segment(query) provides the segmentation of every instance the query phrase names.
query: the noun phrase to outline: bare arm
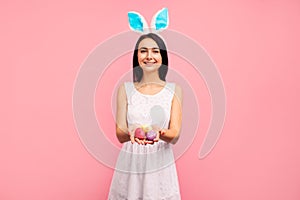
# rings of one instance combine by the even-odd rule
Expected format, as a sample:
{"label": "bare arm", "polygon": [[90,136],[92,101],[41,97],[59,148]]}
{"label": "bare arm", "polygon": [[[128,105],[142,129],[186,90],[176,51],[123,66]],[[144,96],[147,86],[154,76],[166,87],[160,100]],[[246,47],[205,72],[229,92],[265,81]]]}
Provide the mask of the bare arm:
{"label": "bare arm", "polygon": [[178,141],[180,134],[181,127],[182,121],[182,98],[183,100],[182,90],[180,86],[176,85],[175,89],[175,93],[172,102],[170,118],[170,124],[169,129],[163,129],[161,132],[161,134],[160,139],[161,139],[167,142],[174,144]]}
{"label": "bare arm", "polygon": [[116,123],[116,135],[120,143],[125,143],[123,142],[131,141],[132,143],[136,142],[140,144],[145,144],[146,142],[137,138],[134,137],[134,132],[137,127],[141,126],[137,124],[132,124],[128,127],[127,118],[127,98],[126,94],[125,85],[123,84],[119,87],[117,97],[117,104]]}
{"label": "bare arm", "polygon": [[124,84],[123,84],[119,87],[117,97],[117,103],[116,122],[116,135],[120,143],[124,143],[125,142],[130,141],[130,137],[128,133],[128,127],[126,118],[127,112],[127,100],[125,88]]}

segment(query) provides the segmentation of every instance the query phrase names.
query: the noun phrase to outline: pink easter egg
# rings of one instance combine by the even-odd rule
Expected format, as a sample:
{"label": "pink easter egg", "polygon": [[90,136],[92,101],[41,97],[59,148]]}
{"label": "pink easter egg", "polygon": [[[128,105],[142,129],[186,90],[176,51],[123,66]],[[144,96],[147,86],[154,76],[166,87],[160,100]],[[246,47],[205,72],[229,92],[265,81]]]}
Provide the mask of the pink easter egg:
{"label": "pink easter egg", "polygon": [[146,135],[145,137],[145,133],[142,128],[137,128],[135,131],[135,137],[139,139],[145,139]]}

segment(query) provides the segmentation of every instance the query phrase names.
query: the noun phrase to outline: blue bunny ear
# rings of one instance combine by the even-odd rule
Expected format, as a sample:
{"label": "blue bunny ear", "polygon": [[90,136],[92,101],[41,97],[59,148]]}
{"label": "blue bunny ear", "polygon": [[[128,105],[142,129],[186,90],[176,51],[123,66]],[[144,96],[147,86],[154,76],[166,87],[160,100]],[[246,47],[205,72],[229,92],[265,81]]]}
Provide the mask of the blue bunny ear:
{"label": "blue bunny ear", "polygon": [[132,12],[128,12],[128,15],[129,25],[131,29],[132,30],[136,32],[138,32],[143,33],[148,27],[147,23],[143,16],[137,12],[131,11]]}
{"label": "blue bunny ear", "polygon": [[155,29],[157,31],[161,31],[167,28],[169,23],[168,10],[167,8],[164,8],[160,10],[153,16],[151,23],[151,28]]}

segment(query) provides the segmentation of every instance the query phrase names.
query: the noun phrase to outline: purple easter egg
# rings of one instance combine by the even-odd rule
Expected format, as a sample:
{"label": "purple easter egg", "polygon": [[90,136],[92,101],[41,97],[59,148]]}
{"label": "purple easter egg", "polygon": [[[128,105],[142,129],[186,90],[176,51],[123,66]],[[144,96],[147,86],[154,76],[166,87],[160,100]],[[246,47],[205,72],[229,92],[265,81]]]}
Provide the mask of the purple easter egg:
{"label": "purple easter egg", "polygon": [[148,131],[146,135],[147,139],[148,140],[152,141],[156,138],[157,134],[156,131],[152,130]]}

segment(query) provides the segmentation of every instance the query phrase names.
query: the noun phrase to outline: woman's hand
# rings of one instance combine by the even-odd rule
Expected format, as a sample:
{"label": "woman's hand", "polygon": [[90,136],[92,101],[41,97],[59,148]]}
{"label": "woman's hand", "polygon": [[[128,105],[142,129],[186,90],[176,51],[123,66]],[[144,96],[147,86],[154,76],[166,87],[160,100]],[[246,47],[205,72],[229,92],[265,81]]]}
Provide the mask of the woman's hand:
{"label": "woman's hand", "polygon": [[154,144],[154,143],[159,141],[161,135],[162,135],[167,131],[164,129],[159,128],[161,127],[155,126],[153,124],[152,128],[157,134],[155,139],[153,140],[147,140],[146,138],[144,139],[140,139],[136,137],[135,136],[135,131],[137,128],[141,128],[142,126],[138,124],[133,124],[128,127],[128,134],[130,135],[130,139],[132,144],[136,142],[139,144],[145,145],[150,144]]}
{"label": "woman's hand", "polygon": [[153,125],[152,126],[152,130],[154,130],[157,134],[156,133],[156,138],[151,141],[149,140],[145,140],[145,144],[154,144],[154,143],[159,141],[160,137],[160,136],[164,134],[166,130],[165,129],[161,129],[160,127]]}
{"label": "woman's hand", "polygon": [[141,128],[142,126],[139,124],[133,124],[129,126],[128,129],[128,133],[130,137],[131,142],[132,144],[136,142],[139,144],[141,144],[145,145],[146,143],[146,139],[140,139],[136,137],[135,136],[135,131],[137,128]]}
{"label": "woman's hand", "polygon": [[[133,125],[129,125],[128,129],[128,133],[130,137],[130,139],[132,144],[136,141],[134,140],[139,138],[135,138],[135,130],[141,126],[137,124],[131,124]],[[138,140],[137,142],[139,143]]]}

